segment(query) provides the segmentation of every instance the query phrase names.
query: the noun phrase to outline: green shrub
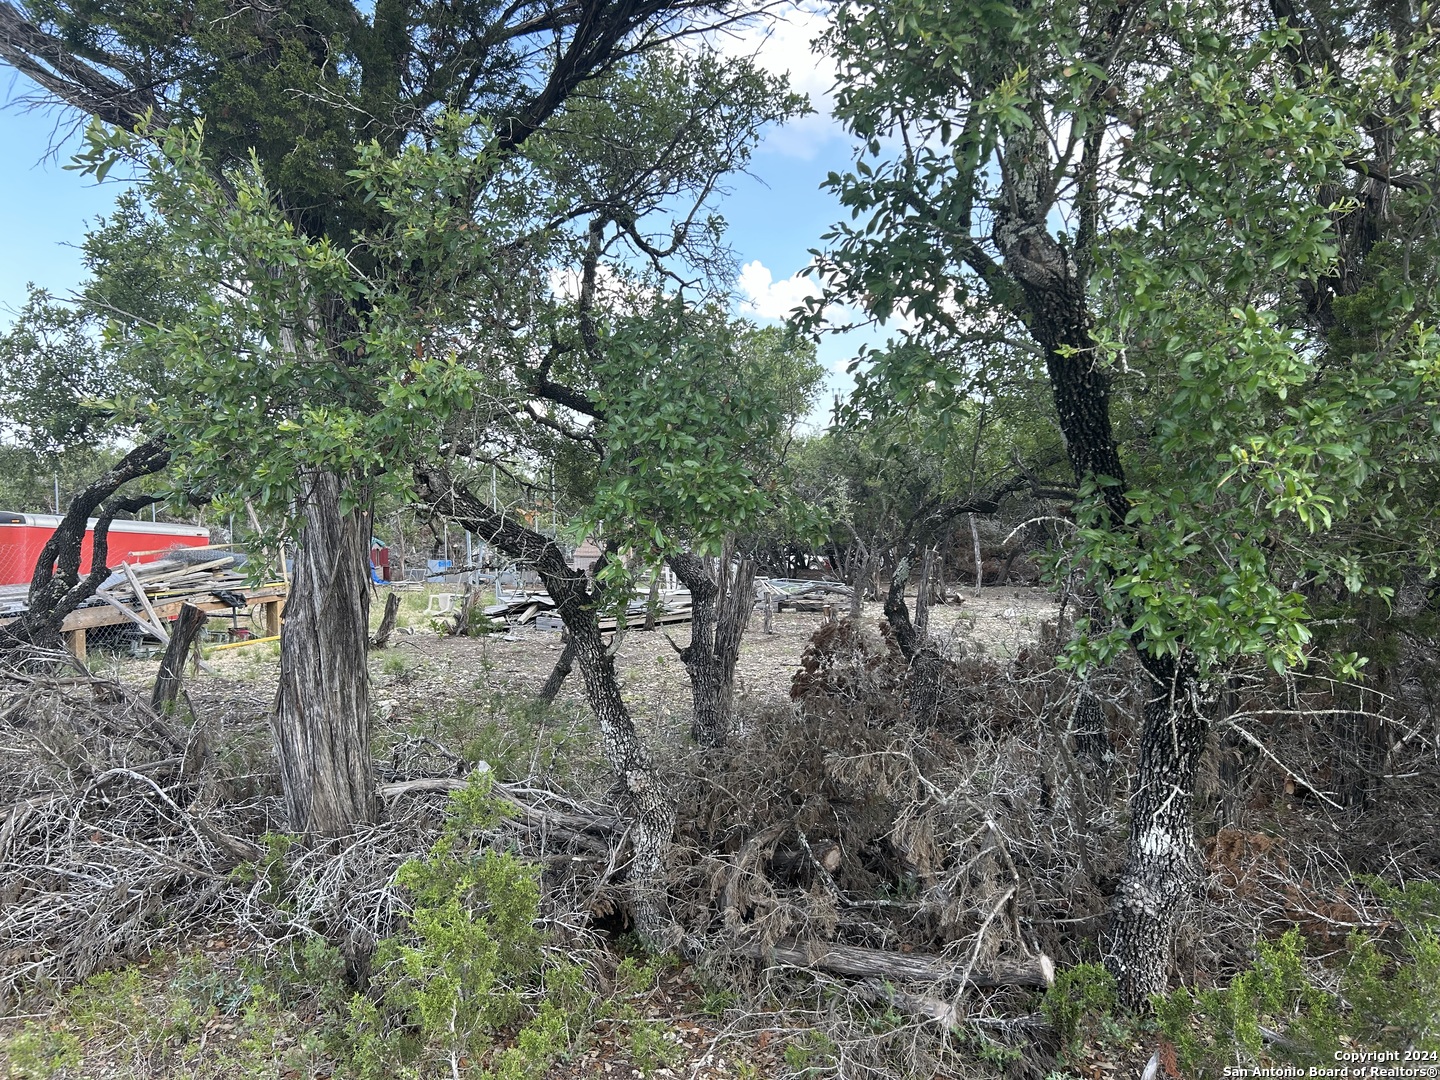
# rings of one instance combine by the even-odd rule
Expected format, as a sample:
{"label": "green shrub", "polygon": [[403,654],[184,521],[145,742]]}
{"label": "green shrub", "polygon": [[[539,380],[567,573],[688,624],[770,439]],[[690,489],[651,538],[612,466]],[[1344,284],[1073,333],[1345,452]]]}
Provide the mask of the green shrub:
{"label": "green shrub", "polygon": [[1115,980],[1103,966],[1096,964],[1081,964],[1058,973],[1054,984],[1048,989],[1041,1006],[1042,1015],[1055,1029],[1066,1052],[1073,1058],[1080,1056],[1086,1040],[1101,1022],[1112,1015],[1117,1003]]}
{"label": "green shrub", "polygon": [[1186,1076],[1222,1076],[1227,1066],[1289,1065],[1299,1067],[1335,1068],[1337,1050],[1371,1051],[1440,1050],[1440,888],[1426,883],[1397,888],[1372,880],[1369,887],[1393,909],[1398,930],[1380,941],[1353,934],[1334,974],[1334,991],[1317,983],[1318,973],[1306,964],[1299,932],[1291,929],[1276,942],[1259,941],[1255,963],[1226,987],[1200,990],[1181,988],[1153,1000],[1160,1031],[1174,1046],[1179,1066]]}
{"label": "green shrub", "polygon": [[[348,1028],[355,1072],[364,1079],[390,1076],[397,1061],[429,1076],[445,1062],[447,1073],[465,1063],[470,1075],[505,1080],[539,1078],[573,1037],[569,1018],[579,1012],[582,991],[578,968],[549,958],[538,928],[539,887],[537,869],[505,851],[475,850],[470,837],[495,826],[508,808],[491,794],[490,773],[476,773],[467,787],[452,797],[445,829],[425,857],[404,863],[397,878],[413,900],[405,932],[378,945],[371,996],[352,1000]],[[502,1052],[493,1051],[497,1037],[514,1031],[514,1045]]]}

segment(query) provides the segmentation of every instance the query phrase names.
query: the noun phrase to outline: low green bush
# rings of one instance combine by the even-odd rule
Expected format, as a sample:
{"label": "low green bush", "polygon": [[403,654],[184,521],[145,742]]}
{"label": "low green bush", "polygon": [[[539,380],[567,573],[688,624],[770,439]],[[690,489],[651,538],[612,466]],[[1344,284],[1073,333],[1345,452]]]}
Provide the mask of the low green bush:
{"label": "low green bush", "polygon": [[1306,961],[1300,932],[1289,930],[1277,942],[1259,941],[1255,963],[1224,987],[1196,990],[1180,988],[1153,1001],[1160,1030],[1173,1046],[1181,1074],[1200,1078],[1224,1076],[1227,1067],[1289,1066],[1334,1069],[1340,1052],[1440,1052],[1440,886],[1419,882],[1398,888],[1371,878],[1367,885],[1394,913],[1394,930],[1378,938],[1352,934],[1343,954],[1331,959],[1328,970]]}
{"label": "low green bush", "polygon": [[[452,796],[444,829],[425,857],[404,863],[397,878],[413,900],[405,931],[377,946],[371,993],[353,998],[347,1027],[354,1074],[363,1080],[457,1072],[483,1080],[524,1080],[541,1077],[577,1034],[571,1023],[585,1012],[580,969],[550,954],[535,923],[539,905],[538,870],[508,852],[475,848],[472,836],[495,827],[507,808],[491,791],[490,773],[476,773],[466,788]],[[502,1037],[510,1046],[497,1050]]]}

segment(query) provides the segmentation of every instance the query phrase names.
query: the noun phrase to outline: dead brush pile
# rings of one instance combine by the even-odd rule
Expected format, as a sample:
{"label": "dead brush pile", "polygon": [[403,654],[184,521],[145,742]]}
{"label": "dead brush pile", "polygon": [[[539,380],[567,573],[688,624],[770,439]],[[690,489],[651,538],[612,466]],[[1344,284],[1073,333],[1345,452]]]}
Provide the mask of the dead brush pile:
{"label": "dead brush pile", "polygon": [[[1075,962],[1105,913],[1108,889],[1122,866],[1124,831],[1120,809],[1076,763],[1066,741],[1073,682],[1040,653],[1013,662],[953,657],[943,663],[941,704],[933,721],[919,725],[907,719],[906,665],[884,627],[878,636],[844,621],[820,628],[809,646],[793,684],[794,709],[760,715],[744,739],[698,762],[679,809],[684,848],[691,856],[676,891],[686,899],[685,921],[725,948],[744,941],[759,954],[790,942],[825,942],[905,955],[933,956],[955,986],[1001,981],[988,976],[1041,960]],[[1129,685],[1118,677],[1091,690],[1122,697]]]}
{"label": "dead brush pile", "polygon": [[[380,766],[382,819],[338,843],[306,846],[282,831],[278,776],[263,715],[228,716],[224,701],[199,699],[198,716],[161,716],[130,688],[92,673],[63,653],[27,655],[0,665],[0,964],[0,1016],[35,993],[42,997],[119,963],[175,947],[193,935],[225,931],[283,958],[289,945],[320,937],[340,947],[356,985],[362,985],[373,945],[400,928],[408,903],[395,878],[403,862],[425,853],[441,831],[446,798],[477,764],[429,738],[404,738]],[[545,921],[565,927],[567,939],[583,950],[592,937],[581,914],[613,903],[619,830],[612,813],[527,784],[495,784],[513,814],[475,842],[511,849],[547,868]]]}
{"label": "dead brush pile", "polygon": [[63,654],[32,654],[0,667],[0,730],[5,752],[0,759],[0,1008],[10,1007],[25,988],[69,983],[113,964],[117,958],[137,956],[221,917],[235,902],[237,889],[225,875],[254,848],[242,838],[257,808],[242,803],[222,805],[214,798],[204,735],[157,715],[145,701],[117,682],[94,676]]}

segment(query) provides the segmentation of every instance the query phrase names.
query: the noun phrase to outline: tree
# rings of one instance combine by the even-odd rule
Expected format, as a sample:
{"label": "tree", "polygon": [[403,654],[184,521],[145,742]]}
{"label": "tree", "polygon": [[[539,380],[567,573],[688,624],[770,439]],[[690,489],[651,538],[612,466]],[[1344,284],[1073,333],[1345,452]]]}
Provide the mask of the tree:
{"label": "tree", "polygon": [[[407,440],[473,399],[446,333],[463,326],[482,335],[508,325],[537,281],[518,272],[530,253],[511,223],[516,207],[552,215],[537,237],[548,241],[583,208],[530,199],[527,169],[546,171],[559,158],[519,153],[539,131],[560,138],[553,123],[570,101],[585,107],[581,88],[703,23],[731,18],[710,2],[651,0],[572,7],[529,4],[453,8],[382,3],[368,16],[351,4],[302,4],[275,10],[223,3],[158,17],[149,7],[0,4],[0,55],[51,95],[158,147],[149,163],[162,218],[180,231],[189,269],[217,290],[186,327],[166,327],[161,343],[191,380],[184,389],[212,406],[208,416],[177,418],[171,433],[192,437],[202,465],[219,461],[230,439],[263,418],[267,435],[246,479],[259,499],[295,506],[303,548],[282,648],[283,684],[274,724],[286,779],[325,773],[323,788],[346,796],[317,802],[312,786],[287,791],[292,829],[318,835],[341,835],[373,813],[366,744],[369,717],[360,621],[365,617],[367,499],[415,445]],[[455,280],[436,277],[424,260],[476,242],[462,273],[467,298],[488,287],[497,297],[480,312],[440,311]],[[101,177],[128,140],[100,133],[88,161]],[[204,374],[202,345],[234,347]],[[665,148],[673,160],[696,148],[684,140]],[[587,176],[581,167],[565,194],[583,191]],[[703,118],[724,120],[724,107],[712,104]],[[436,138],[440,155],[428,157],[422,144]],[[471,348],[477,368],[486,365],[485,349]],[[325,597],[356,597],[335,608]],[[209,120],[201,148],[199,116]]]}
{"label": "tree", "polygon": [[[937,7],[920,0],[887,0],[843,8],[829,39],[842,65],[837,111],[867,145],[854,171],[830,182],[861,222],[837,227],[820,265],[830,296],[861,301],[880,318],[904,309],[926,343],[1028,338],[1040,352],[1077,489],[1080,554],[1115,629],[1082,636],[1071,661],[1083,667],[1131,646],[1147,679],[1127,868],[1118,888],[1105,959],[1132,1006],[1165,987],[1173,925],[1195,879],[1191,808],[1196,769],[1206,741],[1215,679],[1239,658],[1262,655],[1277,668],[1304,662],[1308,606],[1291,573],[1339,573],[1342,561],[1275,537],[1323,532],[1368,499],[1395,510],[1375,472],[1398,454],[1406,472],[1433,468],[1433,451],[1402,451],[1433,398],[1433,346],[1418,317],[1431,310],[1429,271],[1394,269],[1406,289],[1364,354],[1385,361],[1372,382],[1325,338],[1323,308],[1357,284],[1360,237],[1386,224],[1378,205],[1410,191],[1427,206],[1435,157],[1419,88],[1432,84],[1429,16],[1371,35],[1386,18],[1379,8],[1345,16],[1322,8],[1101,3]],[[929,373],[884,365],[872,376],[900,393],[957,370],[940,362]],[[1410,242],[1429,250],[1431,214],[1417,205]],[[1363,588],[1365,577],[1347,562],[1349,586]],[[1133,441],[1119,430],[1145,415]]]}

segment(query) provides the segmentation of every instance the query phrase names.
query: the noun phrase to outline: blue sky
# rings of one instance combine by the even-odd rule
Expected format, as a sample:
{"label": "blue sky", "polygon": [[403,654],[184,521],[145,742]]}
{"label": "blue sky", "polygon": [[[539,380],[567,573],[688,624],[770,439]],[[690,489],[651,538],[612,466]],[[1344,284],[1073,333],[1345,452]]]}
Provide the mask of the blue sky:
{"label": "blue sky", "polygon": [[[793,88],[809,93],[818,113],[771,131],[751,162],[751,175],[732,178],[730,195],[717,207],[730,225],[730,240],[743,269],[736,282],[742,311],[764,321],[779,316],[797,304],[811,287],[794,278],[809,263],[808,251],[841,214],[837,202],[819,187],[828,171],[844,169],[850,162],[850,142],[828,115],[827,93],[834,69],[811,51],[810,42],[823,27],[822,14],[800,7],[778,26],[731,37],[721,43],[724,51],[755,56],[764,67],[789,74]],[[63,168],[79,143],[71,113],[25,111],[12,104],[0,111],[0,238],[0,325],[8,325],[25,299],[27,282],[33,282],[63,297],[85,276],[77,248],[90,222],[110,209],[120,184],[96,185],[92,179]],[[843,368],[859,341],[830,337],[821,343],[821,358],[833,373]],[[9,103],[32,88],[9,72],[2,99]]]}

